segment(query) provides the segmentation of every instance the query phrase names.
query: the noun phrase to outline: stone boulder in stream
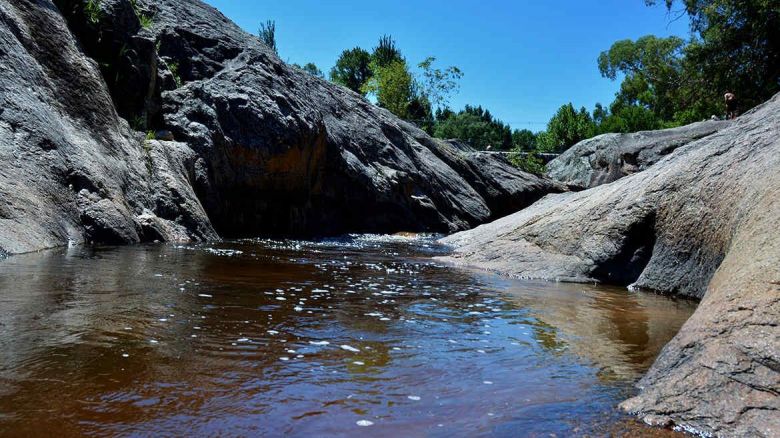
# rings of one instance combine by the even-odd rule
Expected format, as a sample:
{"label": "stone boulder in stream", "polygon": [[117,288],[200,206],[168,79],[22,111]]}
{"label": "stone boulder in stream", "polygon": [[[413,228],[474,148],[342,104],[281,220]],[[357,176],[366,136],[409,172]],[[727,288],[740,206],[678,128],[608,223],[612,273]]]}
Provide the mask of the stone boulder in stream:
{"label": "stone boulder in stream", "polygon": [[[0,0],[0,222],[0,254],[23,252],[83,241],[114,244],[147,241],[207,240],[225,236],[288,234],[328,235],[348,232],[449,231],[463,230],[527,206],[549,192],[562,190],[562,185],[517,170],[504,161],[456,143],[437,140],[350,91],[285,64],[253,36],[244,32],[213,8],[197,0],[101,0],[88,9],[86,0]],[[162,132],[158,140],[145,139],[146,132]]]}
{"label": "stone boulder in stream", "polygon": [[500,272],[511,276],[554,280],[601,281],[703,299],[694,314],[665,349],[639,384],[641,393],[623,404],[624,409],[638,414],[650,424],[675,424],[686,430],[725,436],[780,436],[780,199],[780,93],[720,131],[682,146],[644,171],[582,192],[549,195],[525,210],[486,225],[443,239],[456,250],[450,261]]}

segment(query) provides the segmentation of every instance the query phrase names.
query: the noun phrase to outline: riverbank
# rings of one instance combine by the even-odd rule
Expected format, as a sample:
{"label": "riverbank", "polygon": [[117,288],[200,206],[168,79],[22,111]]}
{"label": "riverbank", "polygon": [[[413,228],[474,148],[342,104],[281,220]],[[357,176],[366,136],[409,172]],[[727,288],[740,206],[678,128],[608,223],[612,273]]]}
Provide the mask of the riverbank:
{"label": "riverbank", "polygon": [[780,373],[776,372],[780,357],[780,263],[780,244],[776,232],[780,227],[780,95],[739,118],[733,125],[685,145],[643,171],[582,192],[548,196],[531,207],[497,221],[441,240],[455,248],[455,254],[444,259],[455,264],[473,266],[516,277],[585,282],[598,281],[628,285],[633,289],[702,298],[697,311],[668,346],[639,385],[643,392],[622,406],[652,424],[675,424],[684,429],[705,434],[774,436],[780,434],[780,423],[776,414],[780,406]]}

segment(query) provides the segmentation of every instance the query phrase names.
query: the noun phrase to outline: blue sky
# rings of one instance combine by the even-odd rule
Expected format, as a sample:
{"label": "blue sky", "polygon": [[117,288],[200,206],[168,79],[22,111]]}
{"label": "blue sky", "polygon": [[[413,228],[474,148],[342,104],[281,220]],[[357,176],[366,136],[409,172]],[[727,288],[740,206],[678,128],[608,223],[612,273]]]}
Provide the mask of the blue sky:
{"label": "blue sky", "polygon": [[457,65],[464,73],[459,94],[451,99],[450,106],[457,109],[467,104],[480,104],[514,128],[540,130],[559,106],[569,102],[592,109],[596,102],[610,103],[619,84],[600,76],[596,63],[597,56],[616,40],[639,37],[647,34],[688,36],[688,21],[684,18],[675,21],[662,6],[646,7],[643,0],[518,0],[512,1],[420,0],[416,1],[292,0],[206,0],[247,31],[255,33],[260,23],[268,19],[276,20],[278,52],[284,60],[301,64],[313,61],[327,74],[342,50],[358,46],[370,51],[382,34],[391,34],[409,62],[415,65],[428,56],[437,56],[437,66]]}

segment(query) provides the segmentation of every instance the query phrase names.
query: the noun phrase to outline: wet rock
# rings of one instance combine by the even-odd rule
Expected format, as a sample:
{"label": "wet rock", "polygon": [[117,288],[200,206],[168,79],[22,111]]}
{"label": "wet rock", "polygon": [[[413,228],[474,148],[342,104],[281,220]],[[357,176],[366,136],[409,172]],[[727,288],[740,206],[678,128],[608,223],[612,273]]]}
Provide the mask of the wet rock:
{"label": "wet rock", "polygon": [[641,394],[623,404],[623,408],[655,424],[673,423],[690,431],[730,436],[776,436],[780,434],[780,325],[780,239],[776,238],[780,223],[780,93],[728,127],[678,149],[644,171],[582,192],[550,195],[525,210],[486,225],[443,239],[456,249],[450,261],[497,271],[508,275],[555,280],[604,281],[667,293],[703,298],[695,314],[665,348],[640,385]]}
{"label": "wet rock", "polygon": [[646,169],[678,148],[719,131],[731,125],[731,121],[704,121],[681,127],[655,131],[648,131],[626,134],[604,134],[580,142],[547,164],[548,174],[552,179],[574,187],[588,188],[611,182],[626,176]]}

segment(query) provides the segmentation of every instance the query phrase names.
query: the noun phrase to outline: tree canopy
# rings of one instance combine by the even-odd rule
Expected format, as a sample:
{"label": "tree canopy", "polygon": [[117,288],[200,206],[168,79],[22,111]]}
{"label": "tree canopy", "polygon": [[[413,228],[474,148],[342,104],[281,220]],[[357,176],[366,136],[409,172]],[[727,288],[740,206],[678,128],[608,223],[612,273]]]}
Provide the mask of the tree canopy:
{"label": "tree canopy", "polygon": [[265,23],[261,23],[260,27],[258,31],[258,35],[261,41],[269,48],[274,52],[278,54],[278,48],[277,48],[275,32],[276,28],[275,21],[269,20]]}
{"label": "tree canopy", "polygon": [[333,82],[344,86],[356,92],[363,94],[363,87],[372,75],[371,66],[371,55],[365,50],[359,47],[343,51],[336,62],[335,66],[330,70],[330,78]]}

